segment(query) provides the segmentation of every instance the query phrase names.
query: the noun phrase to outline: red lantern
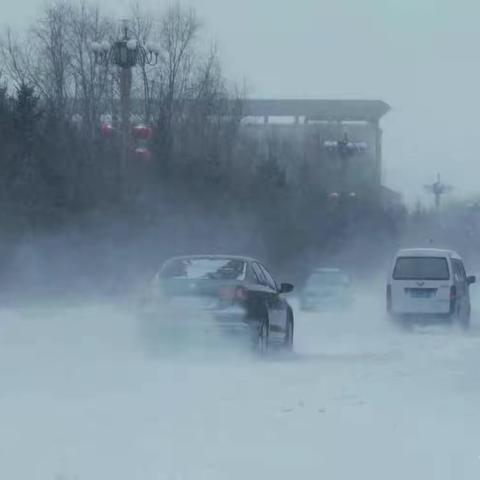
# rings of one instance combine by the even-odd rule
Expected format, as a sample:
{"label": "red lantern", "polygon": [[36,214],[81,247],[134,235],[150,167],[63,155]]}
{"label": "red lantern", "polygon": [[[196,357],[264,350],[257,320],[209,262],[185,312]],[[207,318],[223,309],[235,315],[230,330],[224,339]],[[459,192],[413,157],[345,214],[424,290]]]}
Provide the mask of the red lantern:
{"label": "red lantern", "polygon": [[114,125],[112,125],[108,123],[102,123],[100,128],[102,136],[106,138],[111,138],[113,135],[115,130],[113,126]]}
{"label": "red lantern", "polygon": [[133,134],[136,139],[140,140],[149,141],[152,136],[153,132],[152,128],[146,125],[142,124],[133,127]]}
{"label": "red lantern", "polygon": [[137,159],[142,161],[149,162],[151,159],[151,153],[149,149],[145,147],[139,147],[135,148],[134,153]]}

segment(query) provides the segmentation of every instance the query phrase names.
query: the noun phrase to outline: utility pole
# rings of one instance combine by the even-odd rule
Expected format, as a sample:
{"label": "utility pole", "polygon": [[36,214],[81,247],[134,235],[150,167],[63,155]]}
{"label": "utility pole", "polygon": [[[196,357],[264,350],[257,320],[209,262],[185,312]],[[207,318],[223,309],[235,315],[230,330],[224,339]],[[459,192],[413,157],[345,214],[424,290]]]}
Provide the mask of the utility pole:
{"label": "utility pole", "polygon": [[424,186],[425,190],[429,193],[433,194],[435,203],[435,211],[439,212],[443,195],[451,191],[453,187],[449,185],[443,183],[440,178],[440,174],[437,174],[437,178],[435,182],[431,184]]}

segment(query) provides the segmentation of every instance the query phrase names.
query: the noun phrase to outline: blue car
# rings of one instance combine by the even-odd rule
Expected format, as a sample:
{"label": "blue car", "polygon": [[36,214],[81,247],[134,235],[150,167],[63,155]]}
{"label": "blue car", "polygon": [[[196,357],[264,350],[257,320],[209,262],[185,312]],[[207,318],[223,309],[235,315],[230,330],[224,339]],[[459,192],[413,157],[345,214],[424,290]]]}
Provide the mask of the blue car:
{"label": "blue car", "polygon": [[311,273],[307,280],[300,296],[300,305],[302,310],[309,311],[319,310],[330,311],[340,310],[349,308],[353,302],[353,298],[350,275],[337,268],[319,268]]}

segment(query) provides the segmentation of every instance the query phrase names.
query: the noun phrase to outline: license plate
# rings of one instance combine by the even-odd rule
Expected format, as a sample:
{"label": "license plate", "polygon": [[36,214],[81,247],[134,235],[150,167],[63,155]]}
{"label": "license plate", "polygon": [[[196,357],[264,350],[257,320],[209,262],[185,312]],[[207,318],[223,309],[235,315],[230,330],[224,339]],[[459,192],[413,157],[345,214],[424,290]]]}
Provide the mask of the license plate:
{"label": "license plate", "polygon": [[434,294],[434,290],[430,289],[411,289],[406,291],[412,296],[410,297],[417,298],[431,298]]}

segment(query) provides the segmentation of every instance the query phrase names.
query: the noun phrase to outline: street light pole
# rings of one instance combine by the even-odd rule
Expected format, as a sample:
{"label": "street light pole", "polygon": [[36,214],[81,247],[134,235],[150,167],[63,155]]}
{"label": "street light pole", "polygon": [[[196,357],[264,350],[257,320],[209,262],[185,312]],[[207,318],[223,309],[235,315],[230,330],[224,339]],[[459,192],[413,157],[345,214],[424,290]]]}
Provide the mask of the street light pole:
{"label": "street light pole", "polygon": [[439,212],[441,204],[441,200],[442,196],[452,190],[452,186],[444,184],[441,180],[439,174],[437,174],[437,181],[432,184],[423,186],[428,193],[432,193],[434,195],[435,203],[435,208],[436,212]]}
{"label": "street light pole", "polygon": [[120,156],[121,160],[120,170],[121,174],[121,182],[124,182],[128,164],[127,159],[129,148],[129,131],[131,108],[131,98],[132,76],[132,72],[131,68],[120,67],[120,104],[121,126],[121,145],[122,151]]}
{"label": "street light pole", "polygon": [[357,155],[364,153],[367,150],[368,146],[365,142],[352,142],[349,138],[346,130],[342,139],[332,141],[328,140],[323,143],[326,150],[337,155],[340,160],[340,183],[344,185],[342,193],[347,193],[349,186],[350,168],[350,159]]}
{"label": "street light pole", "polygon": [[127,20],[123,24],[123,36],[111,44],[107,41],[97,42],[92,42],[92,49],[95,56],[96,64],[106,67],[112,64],[119,68],[120,88],[121,143],[121,152],[119,166],[119,177],[120,191],[124,192],[126,181],[128,160],[131,107],[132,69],[137,65],[156,65],[158,61],[160,52],[158,47],[152,44],[142,45],[134,39],[129,36]]}
{"label": "street light pole", "polygon": [[353,225],[355,209],[357,202],[357,193],[351,190],[353,186],[351,177],[350,166],[350,162],[353,157],[365,153],[369,146],[364,142],[352,142],[349,138],[348,134],[345,130],[343,138],[336,140],[328,140],[324,142],[324,146],[327,151],[334,154],[334,158],[339,160],[340,165],[337,182],[338,182],[339,192],[330,193],[329,199],[334,201],[335,209],[340,218],[339,233],[345,238],[350,238],[353,234]]}

